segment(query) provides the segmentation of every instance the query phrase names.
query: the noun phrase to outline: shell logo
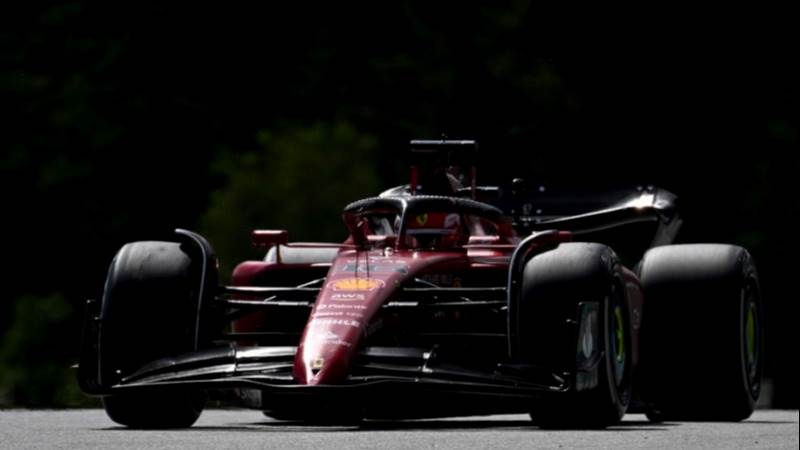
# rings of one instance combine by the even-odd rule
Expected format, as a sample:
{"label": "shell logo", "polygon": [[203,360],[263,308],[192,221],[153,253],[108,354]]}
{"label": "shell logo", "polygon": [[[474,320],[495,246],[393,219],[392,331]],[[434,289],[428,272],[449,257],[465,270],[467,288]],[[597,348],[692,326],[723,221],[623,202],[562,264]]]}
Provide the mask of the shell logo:
{"label": "shell logo", "polygon": [[376,289],[381,288],[385,285],[382,280],[370,278],[342,278],[344,279],[339,279],[332,282],[331,287],[334,291],[372,291]]}

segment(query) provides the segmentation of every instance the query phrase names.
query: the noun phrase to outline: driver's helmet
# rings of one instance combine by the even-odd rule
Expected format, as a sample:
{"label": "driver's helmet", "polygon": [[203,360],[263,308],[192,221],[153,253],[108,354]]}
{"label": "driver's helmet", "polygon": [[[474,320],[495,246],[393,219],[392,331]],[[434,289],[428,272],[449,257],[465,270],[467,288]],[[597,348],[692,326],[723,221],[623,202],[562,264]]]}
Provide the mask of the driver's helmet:
{"label": "driver's helmet", "polygon": [[408,245],[413,248],[451,248],[456,247],[462,244],[463,236],[460,214],[456,213],[428,212],[412,216],[407,224],[406,231],[408,239]]}

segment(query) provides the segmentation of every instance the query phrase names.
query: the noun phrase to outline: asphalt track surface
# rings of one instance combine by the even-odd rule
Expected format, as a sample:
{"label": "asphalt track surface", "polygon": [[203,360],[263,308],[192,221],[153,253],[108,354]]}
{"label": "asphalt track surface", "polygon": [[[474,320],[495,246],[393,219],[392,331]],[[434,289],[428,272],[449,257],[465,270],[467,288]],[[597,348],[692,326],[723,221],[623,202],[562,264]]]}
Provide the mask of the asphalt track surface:
{"label": "asphalt track surface", "polygon": [[446,419],[390,422],[366,421],[361,427],[321,427],[274,421],[263,416],[258,411],[240,410],[206,410],[194,427],[184,430],[143,431],[126,429],[111,422],[102,410],[0,410],[0,448],[166,448],[320,448],[371,449],[398,448],[418,449],[433,448],[610,448],[777,448],[798,449],[798,410],[759,410],[747,421],[740,423],[691,423],[677,422],[651,424],[641,415],[627,415],[621,425],[602,431],[545,431],[532,426],[526,415],[507,415]]}

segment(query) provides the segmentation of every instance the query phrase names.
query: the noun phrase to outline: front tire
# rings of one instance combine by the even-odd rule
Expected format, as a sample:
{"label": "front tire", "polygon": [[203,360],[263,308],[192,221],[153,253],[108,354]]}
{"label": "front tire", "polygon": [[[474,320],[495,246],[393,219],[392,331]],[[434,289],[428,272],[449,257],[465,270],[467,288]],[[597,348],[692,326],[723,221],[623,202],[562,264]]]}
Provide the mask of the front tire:
{"label": "front tire", "polygon": [[[629,315],[629,304],[621,266],[615,253],[607,246],[591,243],[568,243],[536,256],[527,262],[522,275],[521,297],[519,306],[520,336],[526,362],[566,373],[571,373],[573,378],[573,391],[564,393],[561,397],[539,402],[532,408],[531,417],[538,426],[550,428],[603,428],[618,423],[627,411],[631,395],[632,349]],[[581,349],[585,349],[585,361],[581,362]]]}
{"label": "front tire", "polygon": [[[194,350],[197,295],[191,257],[182,250],[180,244],[169,242],[148,241],[125,244],[117,254],[111,264],[106,281],[101,308],[101,321],[98,346],[99,381],[106,387],[117,384],[147,363],[160,358],[176,355]],[[114,422],[134,428],[182,428],[191,426],[198,418],[203,408],[204,396],[202,392],[191,390],[182,391],[142,392],[104,396],[103,403],[107,414]]]}
{"label": "front tire", "polygon": [[181,391],[177,392],[158,392],[108,396],[103,398],[103,404],[106,412],[110,419],[119,424],[138,429],[174,429],[191,427],[197,420],[203,411],[205,400],[204,396],[196,391]]}

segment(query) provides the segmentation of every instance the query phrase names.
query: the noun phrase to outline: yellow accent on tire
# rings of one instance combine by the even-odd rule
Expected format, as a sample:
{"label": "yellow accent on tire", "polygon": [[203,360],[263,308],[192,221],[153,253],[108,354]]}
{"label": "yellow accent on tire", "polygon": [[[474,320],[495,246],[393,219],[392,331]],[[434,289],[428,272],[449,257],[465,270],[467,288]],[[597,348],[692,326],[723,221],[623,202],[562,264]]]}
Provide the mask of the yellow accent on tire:
{"label": "yellow accent on tire", "polygon": [[624,329],[623,325],[622,312],[621,308],[617,307],[615,309],[615,331],[617,340],[619,344],[617,351],[616,358],[618,362],[624,361],[626,355],[625,354]]}

